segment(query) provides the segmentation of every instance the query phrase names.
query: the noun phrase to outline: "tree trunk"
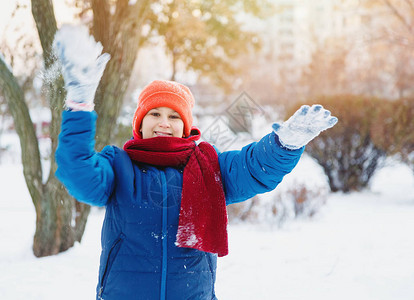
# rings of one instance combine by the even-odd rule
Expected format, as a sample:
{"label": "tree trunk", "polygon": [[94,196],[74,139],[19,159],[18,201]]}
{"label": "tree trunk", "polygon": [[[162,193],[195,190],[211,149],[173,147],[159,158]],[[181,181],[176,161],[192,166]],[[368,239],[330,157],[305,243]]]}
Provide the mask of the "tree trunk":
{"label": "tree trunk", "polygon": [[20,139],[21,152],[24,176],[31,196],[35,206],[42,193],[42,172],[38,142],[36,137],[34,128],[28,109],[24,100],[24,94],[16,79],[1,58],[0,60],[0,88],[3,93],[14,121],[15,129]]}
{"label": "tree trunk", "polygon": [[[85,228],[90,209],[89,205],[80,203],[70,196],[62,185],[55,176],[55,172],[57,168],[54,155],[57,147],[64,101],[66,94],[64,87],[63,77],[59,77],[53,82],[48,84],[47,89],[47,95],[52,116],[50,127],[51,150],[50,161],[50,171],[48,179],[46,183],[43,187],[43,193],[41,201],[36,207],[37,216],[36,223],[36,231],[33,246],[35,256],[45,256],[59,253],[68,249],[73,246],[75,241],[81,241]],[[55,57],[51,54],[52,44],[57,28],[52,2],[45,0],[32,0],[32,13],[35,20],[43,50],[43,56],[46,69],[55,62]]]}
{"label": "tree trunk", "polygon": [[57,254],[70,248],[74,243],[74,234],[70,227],[72,218],[71,215],[72,199],[69,199],[66,193],[55,178],[54,182],[49,182],[46,186],[45,184],[42,200],[37,211],[36,226],[36,230],[34,238],[33,249],[35,256],[39,257]]}
{"label": "tree trunk", "polygon": [[[101,81],[95,97],[95,108],[99,117],[97,120],[96,139],[96,149],[100,150],[113,140],[113,135],[125,93],[127,89],[140,44],[141,34],[141,28],[151,1],[149,0],[138,1],[133,5],[128,5],[128,0],[121,0],[117,2],[116,12],[110,23],[110,27],[106,29],[110,34],[109,40],[100,40],[104,47],[111,57]],[[92,5],[94,16],[104,15],[99,9],[107,11],[104,5],[99,5],[99,0],[93,0]],[[108,23],[100,23],[94,20],[94,30],[97,31],[96,39],[104,38],[102,27]]]}
{"label": "tree trunk", "polygon": [[[47,86],[47,98],[49,102],[52,117],[50,127],[51,148],[50,163],[51,167],[47,182],[43,183],[42,167],[38,142],[25,100],[23,92],[16,79],[3,61],[0,60],[0,87],[3,91],[15,124],[16,131],[19,136],[22,152],[22,161],[25,180],[36,210],[36,229],[33,245],[34,254],[38,257],[52,255],[64,251],[73,246],[75,241],[81,241],[85,228],[90,207],[73,199],[54,175],[57,168],[54,155],[57,146],[64,100],[66,94],[62,77],[58,78]],[[96,96],[96,107],[99,116],[97,130],[96,143],[98,150],[110,142],[136,57],[140,43],[141,29],[150,0],[138,1],[133,5],[128,5],[128,0],[118,0],[115,15],[110,16],[108,2],[93,0],[92,5],[97,17],[93,24],[96,34],[102,41],[105,51],[111,54],[112,58],[107,67]],[[32,0],[32,12],[36,25],[43,50],[44,65],[46,69],[53,65],[55,59],[51,52],[53,41],[57,28],[52,1],[48,0]]]}
{"label": "tree trunk", "polygon": [[[75,241],[81,241],[85,228],[88,215],[90,210],[90,206],[78,202],[67,194],[66,190],[58,180],[54,176],[44,187],[44,192],[39,207],[36,208],[36,230],[34,238],[33,249],[35,256],[40,257],[52,255],[65,251],[73,246]],[[75,216],[75,224],[73,221]]]}
{"label": "tree trunk", "polygon": [[172,73],[170,79],[171,81],[175,81],[176,74],[177,70],[177,58],[173,50],[172,55]]}
{"label": "tree trunk", "polygon": [[[54,154],[57,143],[57,136],[61,126],[51,126],[52,152],[49,179],[46,184],[42,184],[42,169],[38,142],[28,108],[25,101],[23,92],[16,79],[1,59],[0,61],[0,88],[3,92],[14,121],[15,127],[20,140],[23,169],[25,180],[35,208],[36,214],[36,230],[34,238],[33,247],[34,254],[38,257],[56,254],[73,246],[75,240],[80,241],[85,228],[86,221],[89,210],[89,206],[83,204],[79,204],[76,209],[81,213],[76,216],[75,226],[72,228],[72,216],[75,200],[69,196],[64,188],[54,175],[56,168],[56,164],[54,160]],[[52,103],[63,100],[57,96],[63,92],[58,88],[52,89],[49,97]],[[56,104],[55,108],[52,112],[53,123],[60,124],[60,120],[61,108]],[[58,82],[57,87],[62,86],[62,82]],[[60,90],[57,94],[52,92]]]}

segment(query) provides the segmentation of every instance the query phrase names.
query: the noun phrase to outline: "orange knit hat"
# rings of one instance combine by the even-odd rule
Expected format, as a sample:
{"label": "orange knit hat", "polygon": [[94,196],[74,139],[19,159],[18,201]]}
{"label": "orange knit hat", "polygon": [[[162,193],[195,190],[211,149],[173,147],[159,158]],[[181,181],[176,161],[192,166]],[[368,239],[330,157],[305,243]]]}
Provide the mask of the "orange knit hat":
{"label": "orange knit hat", "polygon": [[171,81],[161,81],[157,80],[152,82],[144,88],[140,95],[139,94],[138,105],[133,120],[133,134],[135,139],[141,139],[142,137],[140,131],[142,120],[149,110],[159,107],[168,107],[176,111],[181,117],[184,123],[184,134],[187,138],[190,134],[193,120],[191,111],[194,105],[195,100],[189,88],[179,83]]}

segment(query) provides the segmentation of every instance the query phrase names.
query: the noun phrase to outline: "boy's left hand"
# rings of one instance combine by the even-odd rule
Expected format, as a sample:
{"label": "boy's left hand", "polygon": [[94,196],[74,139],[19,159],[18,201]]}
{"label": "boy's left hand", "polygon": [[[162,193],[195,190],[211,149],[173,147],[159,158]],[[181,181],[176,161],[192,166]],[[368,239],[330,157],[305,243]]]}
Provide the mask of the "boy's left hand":
{"label": "boy's left hand", "polygon": [[62,68],[62,73],[65,83],[65,88],[67,91],[67,97],[65,101],[66,107],[73,110],[93,111],[94,107],[94,102],[95,93],[104,71],[106,65],[110,58],[110,54],[102,53],[103,48],[100,42],[95,42],[94,38],[90,36],[87,27],[70,25],[63,25],[57,32],[54,39],[53,46]]}
{"label": "boy's left hand", "polygon": [[308,105],[304,105],[297,111],[286,121],[282,123],[275,123],[271,126],[276,134],[277,134],[282,145],[287,148],[293,150],[298,149],[304,146],[314,138],[319,135],[321,131],[325,130],[334,126],[339,120],[331,115],[330,111],[324,109],[322,105],[313,105],[310,108]]}

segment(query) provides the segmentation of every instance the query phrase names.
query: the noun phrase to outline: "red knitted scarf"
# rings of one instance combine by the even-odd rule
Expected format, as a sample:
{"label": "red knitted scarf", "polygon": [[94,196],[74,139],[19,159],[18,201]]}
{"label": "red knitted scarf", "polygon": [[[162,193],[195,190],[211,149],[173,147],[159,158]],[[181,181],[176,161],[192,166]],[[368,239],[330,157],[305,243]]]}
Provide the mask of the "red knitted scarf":
{"label": "red knitted scarf", "polygon": [[209,143],[202,142],[197,146],[195,141],[200,138],[200,132],[188,138],[168,137],[158,137],[143,139],[133,139],[126,142],[123,148],[133,161],[158,166],[164,166],[175,167],[184,166],[182,192],[178,231],[176,238],[176,246],[192,248],[211,253],[216,253],[220,256],[228,255],[227,219],[226,205],[217,153]]}

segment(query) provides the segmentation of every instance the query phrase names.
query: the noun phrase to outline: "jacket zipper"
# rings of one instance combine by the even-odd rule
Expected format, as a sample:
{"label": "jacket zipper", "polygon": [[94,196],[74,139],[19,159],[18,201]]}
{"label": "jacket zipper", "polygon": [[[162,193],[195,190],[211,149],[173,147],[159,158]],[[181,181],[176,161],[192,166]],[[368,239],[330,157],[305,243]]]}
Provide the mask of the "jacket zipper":
{"label": "jacket zipper", "polygon": [[160,175],[161,173],[161,185],[163,202],[162,207],[162,266],[161,283],[160,300],[166,300],[166,288],[167,266],[167,212],[167,191],[166,178],[164,173],[161,169]]}
{"label": "jacket zipper", "polygon": [[[104,287],[104,284],[106,280],[107,274],[109,271],[109,267],[111,255],[116,246],[123,240],[124,236],[124,235],[122,232],[117,239],[116,239],[111,248],[108,254],[108,256],[106,262],[104,273],[103,273],[98,294],[98,299],[103,300],[102,295]],[[112,264],[115,258],[114,256]]]}

